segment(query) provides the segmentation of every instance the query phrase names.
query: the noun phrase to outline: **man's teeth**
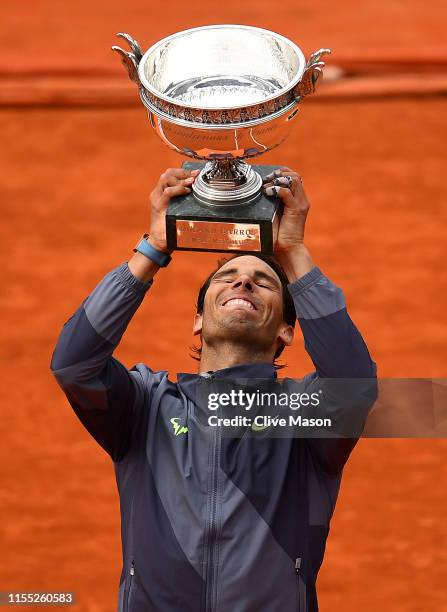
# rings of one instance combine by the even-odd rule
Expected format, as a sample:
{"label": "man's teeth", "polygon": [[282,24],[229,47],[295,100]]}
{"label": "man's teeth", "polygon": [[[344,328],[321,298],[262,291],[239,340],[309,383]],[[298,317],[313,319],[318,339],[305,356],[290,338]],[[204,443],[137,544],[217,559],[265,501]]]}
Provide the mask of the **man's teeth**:
{"label": "man's teeth", "polygon": [[230,299],[224,304],[224,308],[233,305],[240,305],[246,307],[250,309],[254,309],[254,307],[249,301],[242,299]]}

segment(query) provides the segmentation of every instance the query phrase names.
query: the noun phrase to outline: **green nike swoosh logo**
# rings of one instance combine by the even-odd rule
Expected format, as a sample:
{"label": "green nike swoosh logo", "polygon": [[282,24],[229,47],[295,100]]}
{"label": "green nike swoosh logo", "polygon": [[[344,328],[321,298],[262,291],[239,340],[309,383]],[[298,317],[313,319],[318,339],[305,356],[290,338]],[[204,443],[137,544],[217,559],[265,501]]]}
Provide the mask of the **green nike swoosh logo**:
{"label": "green nike swoosh logo", "polygon": [[180,418],[171,418],[170,421],[173,426],[174,431],[174,435],[177,436],[188,432],[188,427],[180,425],[179,422]]}

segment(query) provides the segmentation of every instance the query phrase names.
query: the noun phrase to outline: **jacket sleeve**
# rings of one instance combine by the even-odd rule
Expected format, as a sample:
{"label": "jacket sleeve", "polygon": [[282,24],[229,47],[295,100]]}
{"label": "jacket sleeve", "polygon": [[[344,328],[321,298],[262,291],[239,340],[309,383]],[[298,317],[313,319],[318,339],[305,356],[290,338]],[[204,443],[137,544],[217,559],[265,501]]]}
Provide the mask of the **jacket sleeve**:
{"label": "jacket sleeve", "polygon": [[[350,409],[357,404],[362,415],[366,414],[372,406],[377,396],[376,364],[372,360],[364,340],[348,314],[343,291],[332,283],[316,266],[300,279],[289,285],[289,291],[293,298],[298,321],[303,334],[306,350],[317,370],[305,378],[314,385],[319,382],[324,383],[324,379],[347,379],[345,388],[349,389],[350,397],[346,402],[340,401],[341,411],[345,402]],[[333,438],[308,438],[307,442],[322,467],[329,473],[337,473],[342,469],[357,441],[357,437],[335,437]],[[327,387],[337,388],[336,384],[331,385],[329,380]],[[356,385],[354,379],[360,379]]]}
{"label": "jacket sleeve", "polygon": [[137,368],[129,370],[117,360],[112,355],[132,317],[141,303],[147,290],[153,282],[143,283],[133,276],[126,263],[108,273],[81,306],[65,324],[59,337],[51,362],[51,370],[81,422],[101,446],[107,451],[114,461],[119,461],[127,453],[142,416],[144,392],[148,382],[143,379],[151,371]]}

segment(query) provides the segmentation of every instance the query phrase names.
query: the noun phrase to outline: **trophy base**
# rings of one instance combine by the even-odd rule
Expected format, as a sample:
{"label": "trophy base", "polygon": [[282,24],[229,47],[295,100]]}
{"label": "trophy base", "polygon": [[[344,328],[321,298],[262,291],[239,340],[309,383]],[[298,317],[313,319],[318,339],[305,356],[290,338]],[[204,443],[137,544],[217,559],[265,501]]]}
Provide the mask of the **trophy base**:
{"label": "trophy base", "polygon": [[[193,193],[171,199],[166,216],[167,243],[169,250],[212,252],[239,252],[272,255],[277,236],[281,211],[281,202],[260,192],[254,202],[230,202],[216,206],[197,201]],[[281,166],[256,165],[252,167],[262,178]],[[188,170],[202,169],[205,164],[196,162],[185,162],[182,167]]]}

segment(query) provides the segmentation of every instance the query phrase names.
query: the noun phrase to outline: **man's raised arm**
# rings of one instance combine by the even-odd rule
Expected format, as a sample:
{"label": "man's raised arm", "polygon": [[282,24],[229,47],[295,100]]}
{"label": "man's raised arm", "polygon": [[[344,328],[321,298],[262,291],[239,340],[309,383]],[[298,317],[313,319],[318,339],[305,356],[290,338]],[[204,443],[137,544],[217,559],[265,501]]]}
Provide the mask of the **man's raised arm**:
{"label": "man's raised arm", "polygon": [[[138,251],[128,262],[109,272],[65,325],[59,337],[51,362],[51,369],[78,417],[90,433],[115,461],[122,459],[128,451],[141,419],[144,394],[150,391],[149,371],[136,368],[129,370],[112,356],[131,319],[140,305],[160,266],[154,260]],[[151,221],[148,253],[157,259],[157,251],[162,255],[167,252],[165,228],[165,217],[170,198],[188,193],[196,174],[178,169],[170,169],[162,175],[151,195]]]}
{"label": "man's raised arm", "polygon": [[[274,190],[284,203],[284,210],[280,224],[275,255],[290,280],[289,290],[294,300],[298,320],[303,334],[306,349],[317,371],[307,378],[360,379],[370,379],[354,385],[345,385],[359,397],[349,397],[349,404],[358,404],[360,413],[365,415],[377,397],[376,368],[361,335],[348,314],[343,291],[335,285],[315,266],[307,249],[304,245],[304,232],[306,219],[310,206],[302,186],[300,175],[287,168],[283,168],[280,176],[269,183],[271,196]],[[336,473],[342,469],[357,439],[337,437],[329,439],[309,438],[307,442],[320,464],[327,472]],[[284,176],[291,176],[291,181],[285,182]]]}

